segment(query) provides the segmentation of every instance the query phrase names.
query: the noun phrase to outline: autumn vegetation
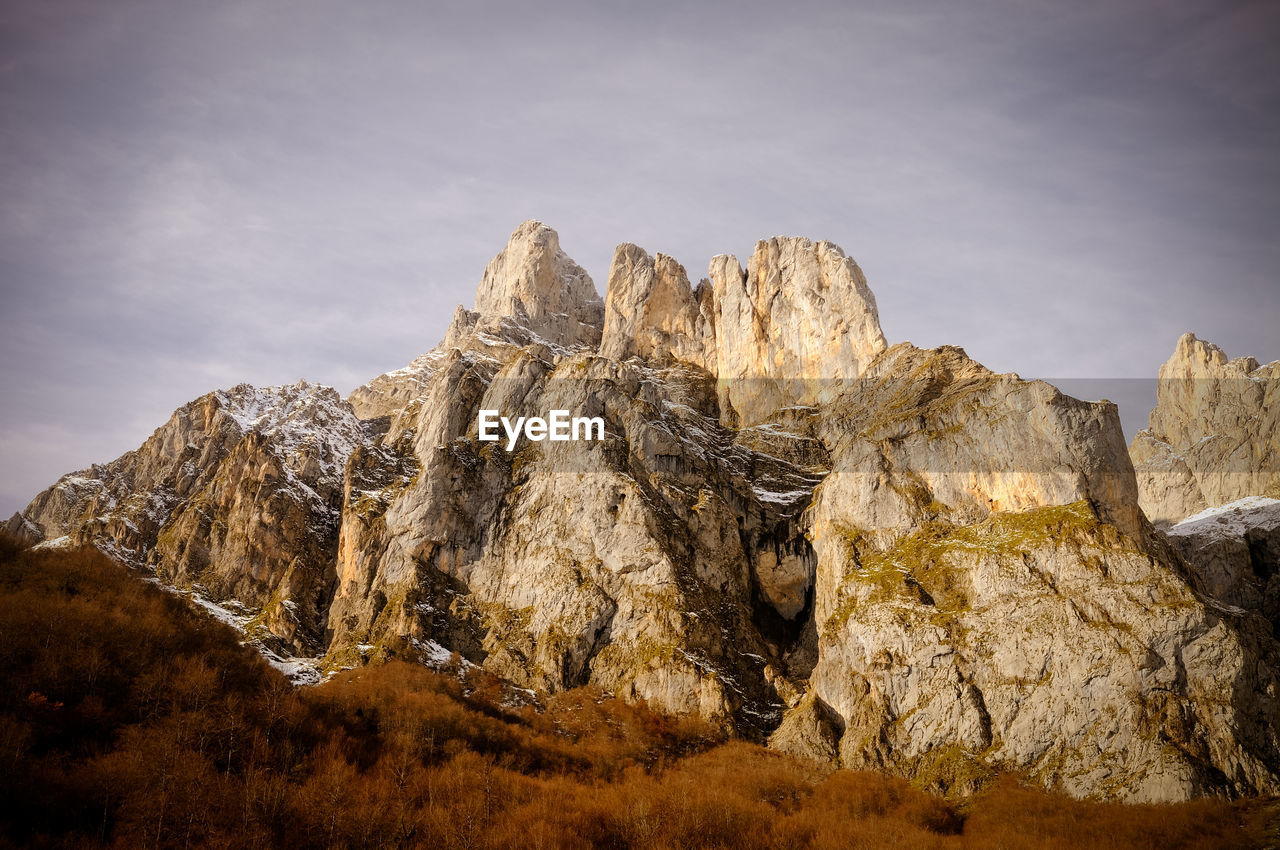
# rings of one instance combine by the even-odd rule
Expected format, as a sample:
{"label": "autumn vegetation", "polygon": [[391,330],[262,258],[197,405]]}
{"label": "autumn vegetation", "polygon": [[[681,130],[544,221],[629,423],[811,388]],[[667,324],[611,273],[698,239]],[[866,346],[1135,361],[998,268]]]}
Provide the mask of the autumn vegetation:
{"label": "autumn vegetation", "polygon": [[781,848],[1092,848],[1248,847],[1264,845],[1274,801],[1201,801],[1173,806],[1132,806],[1076,801],[1028,789],[1008,777],[972,800],[951,803],[889,776],[844,771],[828,774],[752,744],[728,739],[698,721],[667,716],[590,689],[577,689],[534,704],[489,675],[459,663],[438,673],[403,663],[346,672],[315,688],[295,688],[226,627],[93,550],[37,551],[0,539],[0,847],[134,847]]}

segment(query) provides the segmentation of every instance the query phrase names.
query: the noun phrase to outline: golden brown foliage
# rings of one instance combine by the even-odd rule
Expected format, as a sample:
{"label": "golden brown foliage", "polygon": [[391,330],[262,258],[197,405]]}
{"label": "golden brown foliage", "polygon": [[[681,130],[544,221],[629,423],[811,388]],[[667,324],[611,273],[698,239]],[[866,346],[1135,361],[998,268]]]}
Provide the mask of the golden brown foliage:
{"label": "golden brown foliage", "polygon": [[784,756],[741,741],[723,741],[707,726],[629,705],[591,688],[552,696],[541,710],[503,702],[510,692],[481,670],[441,674],[403,663],[350,671],[315,689],[294,689],[231,631],[92,550],[30,551],[5,538],[0,541],[0,845],[90,847],[210,847],[709,848],[1248,847],[1261,842],[1261,824],[1275,804],[1265,801],[1136,807],[1074,801],[1002,782],[961,809],[888,776],[841,771],[826,777]]}

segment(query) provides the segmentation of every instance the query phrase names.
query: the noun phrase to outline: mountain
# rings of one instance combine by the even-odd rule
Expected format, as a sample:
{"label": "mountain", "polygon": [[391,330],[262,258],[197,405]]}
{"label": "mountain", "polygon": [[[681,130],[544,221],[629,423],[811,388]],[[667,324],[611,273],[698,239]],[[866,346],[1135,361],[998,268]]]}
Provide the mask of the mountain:
{"label": "mountain", "polygon": [[1264,617],[1275,635],[1280,635],[1280,499],[1280,443],[1280,360],[1262,366],[1252,357],[1229,359],[1222,349],[1187,332],[1178,340],[1173,356],[1160,368],[1156,407],[1150,413],[1149,427],[1136,435],[1130,447],[1139,486],[1139,503],[1153,522],[1167,530],[1169,541],[1185,560],[1197,589],[1223,607]]}
{"label": "mountain", "polygon": [[1274,633],[1280,636],[1280,500],[1252,496],[1215,508],[1207,509],[1176,524],[1169,529],[1169,539],[1193,567],[1207,594],[1221,603],[1261,614],[1271,623]]}
{"label": "mountain", "polygon": [[[884,339],[875,300],[859,267],[834,244],[784,236],[759,242],[747,264],[721,254],[695,287],[676,260],[626,243],[615,251],[604,301],[549,227],[526,221],[484,272],[472,311],[459,308],[441,346],[355,390],[346,401],[314,385],[214,393],[184,407],[135,453],[60,480],[8,524],[31,538],[92,543],[233,614],[250,636],[278,654],[310,655],[324,672],[398,657],[435,665],[451,651],[518,686],[553,693],[589,683],[669,712],[696,714],[735,733],[823,763],[909,775],[930,787],[962,795],[1004,770],[1074,795],[1149,800],[1280,792],[1276,640],[1263,618],[1205,595],[1201,578],[1141,511],[1139,487],[1114,405],[1074,400],[1047,384],[990,372],[954,346],[928,350]],[[480,410],[516,419],[562,410],[603,421],[602,440],[493,442],[479,439]]]}
{"label": "mountain", "polygon": [[1262,366],[1252,357],[1229,359],[1222,349],[1187,332],[1178,340],[1174,353],[1160,369],[1156,405],[1150,414],[1149,427],[1136,434],[1130,449],[1138,479],[1141,506],[1153,522],[1163,526],[1176,523],[1207,508],[1217,507],[1248,496],[1280,497],[1280,360]]}
{"label": "mountain", "polygon": [[369,440],[365,427],[334,389],[304,382],[289,386],[262,389],[243,384],[229,390],[212,392],[181,407],[139,448],[111,462],[67,475],[43,492],[8,523],[9,531],[48,541],[46,545],[91,543],[129,565],[151,568],[162,581],[256,609],[256,622],[273,645],[310,655],[323,648],[325,613],[333,590],[333,558],[341,517],[343,473],[352,450]]}

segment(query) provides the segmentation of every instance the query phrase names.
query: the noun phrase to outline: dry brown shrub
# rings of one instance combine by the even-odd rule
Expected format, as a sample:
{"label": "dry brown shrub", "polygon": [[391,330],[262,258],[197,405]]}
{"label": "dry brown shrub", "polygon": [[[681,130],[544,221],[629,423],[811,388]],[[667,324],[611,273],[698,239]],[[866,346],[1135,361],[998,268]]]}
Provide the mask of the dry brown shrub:
{"label": "dry brown shrub", "polygon": [[1258,846],[1274,800],[1232,804],[1211,800],[1173,806],[1124,806],[1072,800],[1002,781],[961,809],[893,777],[844,771],[827,775],[754,744],[728,740],[699,720],[670,717],[588,687],[548,697],[542,710],[513,703],[501,681],[460,664],[442,674],[400,662],[345,673],[317,688],[296,690],[228,630],[92,550],[31,552],[0,535],[0,826],[0,846],[137,847],[745,848],[1228,847]]}
{"label": "dry brown shrub", "polygon": [[1037,846],[1075,850],[1094,848],[1226,848],[1259,846],[1257,817],[1260,813],[1252,803],[1228,804],[1220,800],[1206,799],[1171,805],[1127,805],[1077,800],[1021,786],[1013,777],[1005,777],[986,793],[974,800],[964,829],[968,846]]}

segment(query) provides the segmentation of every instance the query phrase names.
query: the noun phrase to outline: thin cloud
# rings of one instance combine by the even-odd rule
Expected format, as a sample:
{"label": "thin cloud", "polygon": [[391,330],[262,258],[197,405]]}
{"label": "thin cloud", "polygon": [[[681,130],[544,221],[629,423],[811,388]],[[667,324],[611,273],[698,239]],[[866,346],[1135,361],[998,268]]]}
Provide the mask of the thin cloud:
{"label": "thin cloud", "polygon": [[1280,31],[1269,3],[1161,2],[831,3],[576,3],[412,4],[71,2],[11,5],[0,38],[0,190],[0,286],[6,306],[0,352],[6,362],[0,448],[0,510],[14,510],[63,471],[134,447],[179,404],[217,386],[313,379],[346,389],[435,345],[458,302],[469,306],[482,268],[523,218],[547,221],[602,288],[614,245],[625,240],[676,256],[696,280],[716,252],[748,256],[756,239],[790,233],[836,241],[866,269],[891,339],[960,344],[990,367],[1052,377],[1152,376],[1183,330],[1193,329],[1235,353],[1274,359],[1280,190],[1280,63],[1270,48]]}

